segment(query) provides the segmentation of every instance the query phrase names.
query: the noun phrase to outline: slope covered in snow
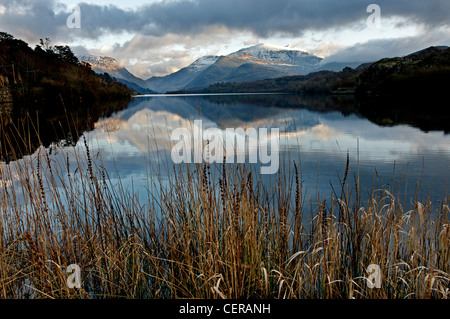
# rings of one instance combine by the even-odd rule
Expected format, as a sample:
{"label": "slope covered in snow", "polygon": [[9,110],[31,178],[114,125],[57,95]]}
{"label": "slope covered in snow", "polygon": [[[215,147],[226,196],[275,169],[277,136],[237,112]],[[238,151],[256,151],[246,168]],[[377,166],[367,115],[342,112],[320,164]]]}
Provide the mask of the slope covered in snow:
{"label": "slope covered in snow", "polygon": [[185,68],[188,70],[192,72],[200,72],[204,70],[208,67],[216,62],[219,58],[219,56],[205,56],[201,57],[195,61],[190,65],[187,67]]}
{"label": "slope covered in snow", "polygon": [[298,74],[306,74],[315,71],[319,68],[322,58],[312,55],[300,50],[284,47],[279,47],[262,43],[257,45],[242,49],[229,55],[231,56],[240,58],[250,62],[265,65],[277,69],[292,72]]}
{"label": "slope covered in snow", "polygon": [[80,57],[79,58],[80,61],[85,62],[91,64],[92,68],[100,69],[105,70],[114,70],[122,68],[117,61],[117,60],[111,57],[104,56],[88,55],[84,55]]}

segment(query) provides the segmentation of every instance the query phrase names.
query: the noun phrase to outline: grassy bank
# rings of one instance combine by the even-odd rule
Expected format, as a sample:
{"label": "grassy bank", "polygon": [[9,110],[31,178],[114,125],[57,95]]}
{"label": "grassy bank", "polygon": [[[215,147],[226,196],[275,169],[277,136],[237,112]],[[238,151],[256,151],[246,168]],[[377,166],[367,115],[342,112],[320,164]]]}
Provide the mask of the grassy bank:
{"label": "grassy bank", "polygon": [[[222,165],[212,166],[198,164],[185,171],[179,166],[173,166],[167,182],[148,172],[148,201],[143,203],[129,189],[111,181],[98,153],[95,157],[87,140],[82,148],[61,148],[52,154],[45,148],[8,165],[0,163],[0,298],[320,298],[448,298],[450,278],[450,248],[449,207],[447,198],[439,203],[417,202],[410,208],[403,206],[388,189],[373,189],[367,201],[362,201],[357,182],[351,181],[345,168],[341,185],[334,185],[343,193],[308,195],[303,190],[301,163],[292,161],[292,169],[282,169],[274,177],[274,188],[266,187],[256,172],[247,167]],[[68,288],[66,268],[74,263],[81,267],[81,288]],[[380,288],[370,288],[368,268],[373,263],[380,268]]]}

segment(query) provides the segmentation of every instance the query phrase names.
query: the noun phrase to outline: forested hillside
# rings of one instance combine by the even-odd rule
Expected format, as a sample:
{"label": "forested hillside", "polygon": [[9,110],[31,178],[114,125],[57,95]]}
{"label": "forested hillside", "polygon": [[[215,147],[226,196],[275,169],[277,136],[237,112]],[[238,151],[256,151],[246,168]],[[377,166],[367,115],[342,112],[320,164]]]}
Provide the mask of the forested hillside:
{"label": "forested hillside", "polygon": [[[94,127],[95,121],[111,112],[124,108],[129,103],[132,92],[124,85],[115,81],[107,74],[99,75],[92,71],[90,65],[79,61],[68,46],[51,45],[49,38],[42,41],[33,49],[25,42],[1,31],[0,33],[0,161],[31,153],[41,145],[47,146],[53,142],[62,140],[74,143],[78,140],[79,134]],[[29,136],[29,142],[24,144],[18,136]],[[12,154],[7,149],[14,149],[17,154]]]}
{"label": "forested hillside", "polygon": [[43,108],[54,107],[54,103],[65,103],[67,107],[87,106],[99,101],[104,101],[117,98],[129,98],[131,93],[127,87],[114,81],[108,76],[97,75],[88,64],[80,63],[68,46],[51,45],[50,39],[40,40],[40,44],[33,49],[25,42],[6,33],[0,31],[0,84],[6,92],[6,87],[11,94],[14,107]]}

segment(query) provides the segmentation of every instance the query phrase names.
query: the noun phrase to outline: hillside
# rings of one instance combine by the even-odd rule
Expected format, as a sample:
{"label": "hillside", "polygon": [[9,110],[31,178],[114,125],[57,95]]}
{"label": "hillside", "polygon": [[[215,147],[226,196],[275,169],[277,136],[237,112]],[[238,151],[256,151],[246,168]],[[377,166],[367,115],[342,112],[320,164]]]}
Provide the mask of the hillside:
{"label": "hillside", "polygon": [[68,105],[78,105],[117,98],[130,98],[130,90],[123,85],[98,75],[87,65],[79,62],[68,46],[52,46],[42,43],[33,50],[25,42],[5,33],[0,33],[0,74],[2,86],[8,88],[13,98],[14,104],[32,102],[32,105],[49,106],[53,103],[61,103],[61,98],[66,101]]}
{"label": "hillside", "polygon": [[[358,76],[365,70],[365,65],[354,69],[347,67],[340,72],[328,71],[323,71],[313,72],[306,75],[301,75],[285,76],[276,78],[245,82],[240,83],[234,82],[222,82],[214,84],[205,89],[192,91],[198,93],[286,93],[310,93],[327,94],[334,93],[338,94],[353,93]],[[186,93],[190,91],[180,91]]]}
{"label": "hillside", "polygon": [[294,74],[287,71],[278,70],[276,69],[255,63],[250,63],[243,59],[230,56],[222,56],[212,65],[207,68],[193,80],[184,86],[189,89],[203,88],[218,82],[238,82],[251,81],[269,78],[275,78]]}
{"label": "hillside", "polygon": [[448,109],[448,85],[450,81],[450,49],[446,47],[431,47],[406,56],[379,60],[368,67],[359,77],[355,89],[359,112],[376,123],[382,125],[392,125],[396,123],[403,123],[413,125],[426,131],[439,128],[448,133],[450,120]]}
{"label": "hillside", "polygon": [[159,92],[164,92],[173,90],[177,90],[185,87],[207,68],[215,63],[219,58],[219,56],[205,56],[198,59],[188,66],[166,76],[160,77],[152,77],[146,80],[146,84],[144,86],[154,91]]}
{"label": "hillside", "polygon": [[357,94],[361,95],[384,96],[423,96],[442,95],[448,88],[448,84],[450,80],[450,48],[446,47],[429,47],[429,48],[413,53],[403,57],[388,58],[382,59],[372,64],[360,75],[355,89]]}
{"label": "hillside", "polygon": [[[32,142],[28,145],[22,145],[16,140],[17,147],[24,147],[29,150],[17,150],[23,153],[29,153],[41,144],[47,145],[64,137],[71,131],[73,141],[79,139],[75,132],[82,132],[93,127],[93,122],[111,111],[125,107],[130,100],[132,91],[122,84],[115,81],[107,74],[97,75],[88,65],[79,62],[68,46],[51,46],[49,40],[41,40],[41,44],[32,49],[25,42],[6,33],[0,32],[0,115],[1,121],[0,144],[3,156],[4,141],[17,139],[17,133],[13,127],[25,129],[24,123],[28,123],[28,129],[35,127],[39,132],[39,137],[33,132],[26,132],[31,135]],[[29,123],[30,118],[34,123]],[[9,131],[11,135],[7,136]]]}

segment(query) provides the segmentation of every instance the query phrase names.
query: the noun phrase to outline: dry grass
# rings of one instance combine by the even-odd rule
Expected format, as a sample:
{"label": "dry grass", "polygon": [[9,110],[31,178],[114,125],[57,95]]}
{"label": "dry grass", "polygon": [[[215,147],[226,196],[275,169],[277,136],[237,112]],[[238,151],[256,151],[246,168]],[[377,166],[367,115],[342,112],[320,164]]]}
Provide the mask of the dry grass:
{"label": "dry grass", "polygon": [[[42,148],[33,155],[0,167],[0,298],[323,298],[448,298],[450,277],[450,246],[449,207],[447,199],[441,203],[418,202],[409,210],[401,205],[388,189],[375,190],[363,204],[357,183],[350,193],[347,181],[348,161],[342,184],[342,194],[313,198],[304,195],[300,164],[292,161],[292,166],[281,170],[274,178],[273,188],[266,187],[256,173],[248,167],[227,165],[191,165],[187,171],[183,167],[173,166],[168,182],[148,175],[148,201],[144,204],[129,190],[111,183],[100,159],[93,158],[88,142],[84,140],[84,151],[74,148],[59,149],[59,155],[49,155],[49,150]],[[82,289],[68,289],[66,267],[77,263],[81,268]],[[381,288],[369,289],[367,267],[371,264],[379,265],[381,272]]]}

